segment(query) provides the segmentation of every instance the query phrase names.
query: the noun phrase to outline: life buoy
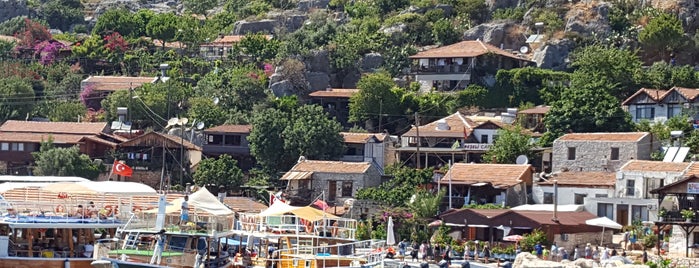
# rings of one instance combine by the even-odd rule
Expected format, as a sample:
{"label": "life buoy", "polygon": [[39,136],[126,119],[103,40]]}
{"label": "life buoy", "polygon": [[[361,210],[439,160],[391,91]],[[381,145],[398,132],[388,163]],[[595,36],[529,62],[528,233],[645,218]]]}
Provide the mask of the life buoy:
{"label": "life buoy", "polygon": [[55,212],[57,213],[61,213],[65,212],[65,210],[64,206],[59,204],[59,206],[58,204],[55,208]]}

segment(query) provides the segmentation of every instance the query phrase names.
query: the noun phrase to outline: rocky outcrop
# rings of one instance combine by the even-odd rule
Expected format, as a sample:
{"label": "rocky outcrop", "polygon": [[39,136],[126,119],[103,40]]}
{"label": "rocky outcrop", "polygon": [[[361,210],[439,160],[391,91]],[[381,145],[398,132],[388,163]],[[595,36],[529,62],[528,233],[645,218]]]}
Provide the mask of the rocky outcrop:
{"label": "rocky outcrop", "polygon": [[29,11],[26,4],[26,0],[0,0],[0,22],[3,22],[12,18],[19,16],[29,16]]}
{"label": "rocky outcrop", "polygon": [[284,80],[279,82],[273,83],[270,87],[270,89],[274,95],[274,96],[279,97],[289,96],[294,94],[294,88],[293,84],[289,81],[288,80]]}
{"label": "rocky outcrop", "polygon": [[328,73],[322,72],[309,72],[305,73],[306,82],[308,82],[309,86],[309,91],[312,92],[322,90],[324,90],[330,87],[330,79]]}
{"label": "rocky outcrop", "polygon": [[369,54],[365,54],[361,60],[361,69],[365,71],[374,71],[379,68],[383,65],[384,59],[382,55],[378,53],[367,53]]}
{"label": "rocky outcrop", "polygon": [[309,72],[323,72],[328,73],[330,70],[329,52],[326,50],[312,50],[309,54],[304,61],[306,68]]}
{"label": "rocky outcrop", "polygon": [[607,36],[611,31],[608,18],[610,6],[611,5],[605,2],[600,2],[592,6],[585,6],[584,8],[579,4],[580,8],[574,8],[569,11],[566,16],[567,19],[565,27],[565,32],[575,32],[585,36],[594,35],[601,37]]}
{"label": "rocky outcrop", "polygon": [[236,35],[244,35],[248,33],[254,33],[273,34],[274,30],[277,25],[277,20],[265,19],[258,21],[245,21],[247,20],[237,21],[234,25],[234,29],[233,33]]}
{"label": "rocky outcrop", "polygon": [[95,19],[108,10],[118,8],[125,8],[133,12],[135,12],[141,9],[148,9],[153,11],[156,13],[162,13],[173,12],[181,14],[184,8],[181,1],[169,0],[151,0],[147,1],[133,0],[101,0],[95,8],[93,15]]}
{"label": "rocky outcrop", "polygon": [[525,44],[526,39],[521,33],[522,31],[521,26],[512,22],[497,22],[495,23],[491,23],[481,24],[466,31],[463,36],[464,40],[474,40],[478,39],[498,47],[502,46],[503,48],[510,49],[517,49]]}
{"label": "rocky outcrop", "polygon": [[330,0],[300,0],[297,5],[297,9],[301,10],[302,11],[309,11],[312,9],[324,9],[328,8],[328,7]]}
{"label": "rocky outcrop", "polygon": [[532,60],[536,62],[537,66],[541,68],[557,70],[565,70],[567,67],[566,58],[567,60],[569,54],[573,49],[575,45],[573,41],[566,39],[562,39],[564,40],[559,40],[547,42],[545,45],[539,48],[534,52]]}
{"label": "rocky outcrop", "polygon": [[435,7],[435,9],[440,9],[442,10],[445,17],[449,17],[453,14],[454,10],[453,11],[453,6],[446,4],[437,4]]}
{"label": "rocky outcrop", "polygon": [[486,0],[485,2],[491,10],[501,9],[518,7],[520,0]]}
{"label": "rocky outcrop", "polygon": [[275,27],[285,28],[287,32],[293,32],[301,28],[304,24],[308,17],[306,13],[295,11],[286,11],[280,12],[274,11],[276,12],[270,12],[267,14],[267,18],[277,21]]}

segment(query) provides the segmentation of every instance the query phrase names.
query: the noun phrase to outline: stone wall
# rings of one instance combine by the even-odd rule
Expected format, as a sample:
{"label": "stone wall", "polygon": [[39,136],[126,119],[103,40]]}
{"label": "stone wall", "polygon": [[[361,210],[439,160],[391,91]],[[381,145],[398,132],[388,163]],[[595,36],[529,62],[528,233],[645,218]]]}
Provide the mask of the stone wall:
{"label": "stone wall", "polygon": [[[594,141],[563,141],[557,140],[554,142],[552,156],[552,168],[553,172],[560,171],[565,168],[571,171],[616,171],[624,164],[631,159],[644,160],[649,160],[651,152],[655,150],[660,146],[660,142],[653,142],[651,135],[648,135],[638,142],[616,142]],[[610,160],[611,150],[612,147],[619,148],[619,160]],[[568,160],[568,147],[575,147],[575,160]]]}

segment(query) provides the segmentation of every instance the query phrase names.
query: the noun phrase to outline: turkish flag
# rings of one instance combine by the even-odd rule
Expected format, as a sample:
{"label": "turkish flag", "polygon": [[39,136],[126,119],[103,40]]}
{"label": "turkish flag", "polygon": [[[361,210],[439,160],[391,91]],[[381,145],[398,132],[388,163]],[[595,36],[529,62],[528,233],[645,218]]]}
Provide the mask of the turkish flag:
{"label": "turkish flag", "polygon": [[120,161],[115,161],[112,169],[112,173],[123,176],[127,177],[131,177],[133,172],[132,168],[123,163],[119,162]]}

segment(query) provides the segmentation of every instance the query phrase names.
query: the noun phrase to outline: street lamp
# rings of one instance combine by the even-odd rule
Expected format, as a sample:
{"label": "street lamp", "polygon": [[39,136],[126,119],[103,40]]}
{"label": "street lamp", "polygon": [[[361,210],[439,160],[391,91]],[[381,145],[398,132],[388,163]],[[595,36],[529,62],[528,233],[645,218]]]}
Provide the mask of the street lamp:
{"label": "street lamp", "polygon": [[[180,167],[181,171],[180,176],[180,185],[183,185],[184,181],[184,174],[186,170],[184,163],[184,138],[186,134],[186,129],[188,122],[189,124],[189,119],[184,117],[180,118],[174,117],[168,120],[168,126],[179,126],[180,130],[179,134],[181,138],[180,149]],[[190,125],[191,133],[190,142],[194,143],[193,142],[194,131],[203,129],[205,125],[203,121],[197,122],[195,118]]]}

